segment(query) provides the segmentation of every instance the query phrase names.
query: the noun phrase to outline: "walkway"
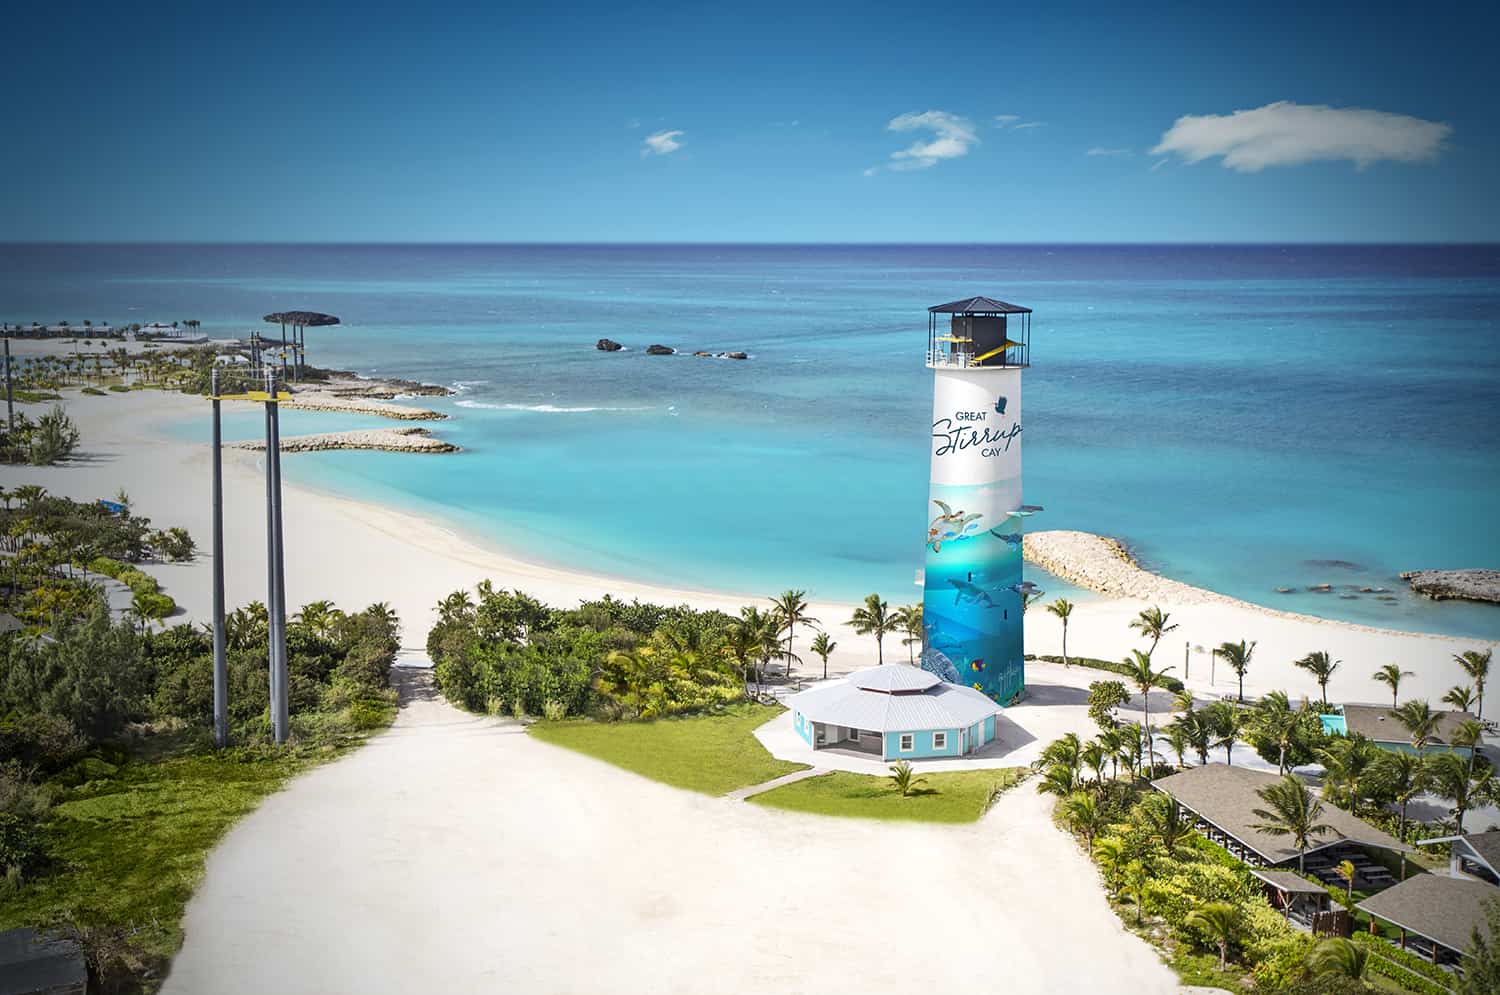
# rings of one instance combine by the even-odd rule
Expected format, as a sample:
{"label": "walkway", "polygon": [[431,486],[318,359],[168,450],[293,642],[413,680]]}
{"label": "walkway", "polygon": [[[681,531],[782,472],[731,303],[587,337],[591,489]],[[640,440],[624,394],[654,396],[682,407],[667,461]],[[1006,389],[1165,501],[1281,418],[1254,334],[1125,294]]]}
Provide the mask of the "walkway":
{"label": "walkway", "polygon": [[797,771],[754,785],[732,791],[725,796],[732,800],[742,800],[798,781],[831,773],[830,769],[818,767],[812,767],[805,770]]}
{"label": "walkway", "polygon": [[[1096,872],[1074,845],[1049,823],[1047,801],[1030,790],[1012,791],[976,826],[942,827],[817,818],[678,791],[532,739],[516,724],[460,713],[435,696],[425,673],[402,673],[404,705],[394,728],[344,759],[306,774],[243,820],[210,856],[205,881],[187,909],[185,944],[163,989],[166,995],[359,992],[369,995],[440,992],[613,993],[742,993],[853,990],[869,995],[925,989],[958,992],[1000,985],[1029,993],[1120,991],[1157,995],[1176,992],[1175,979],[1147,946],[1124,930],[1104,900]],[[940,956],[915,956],[910,939],[942,934]]]}

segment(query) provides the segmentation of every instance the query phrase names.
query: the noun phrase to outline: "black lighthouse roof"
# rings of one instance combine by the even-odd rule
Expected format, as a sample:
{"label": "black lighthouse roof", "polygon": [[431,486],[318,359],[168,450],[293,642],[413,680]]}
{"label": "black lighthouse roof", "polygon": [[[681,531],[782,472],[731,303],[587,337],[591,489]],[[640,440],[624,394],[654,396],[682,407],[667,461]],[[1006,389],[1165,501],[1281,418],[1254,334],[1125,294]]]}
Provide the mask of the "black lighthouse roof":
{"label": "black lighthouse roof", "polygon": [[1031,314],[1032,309],[981,296],[970,298],[929,307],[929,313],[939,314]]}

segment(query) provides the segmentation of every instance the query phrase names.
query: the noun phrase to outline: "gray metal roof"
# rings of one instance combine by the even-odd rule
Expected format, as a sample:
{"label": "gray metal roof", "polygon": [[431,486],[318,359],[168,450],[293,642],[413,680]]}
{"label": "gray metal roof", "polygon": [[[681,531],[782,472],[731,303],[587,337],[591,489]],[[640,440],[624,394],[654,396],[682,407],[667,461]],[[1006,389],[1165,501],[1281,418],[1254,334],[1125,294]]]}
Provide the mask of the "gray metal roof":
{"label": "gray metal roof", "polygon": [[[1346,704],[1342,706],[1347,729],[1351,735],[1357,733],[1377,742],[1410,743],[1411,734],[1390,709],[1382,706]],[[1439,721],[1431,743],[1435,745],[1449,745],[1457,728],[1463,721],[1475,719],[1475,715],[1465,712],[1448,710],[1437,712]]]}
{"label": "gray metal roof", "polygon": [[1466,834],[1461,838],[1465,846],[1470,850],[1496,874],[1500,876],[1500,830],[1493,829],[1483,833]]}
{"label": "gray metal roof", "polygon": [[1418,874],[1360,902],[1355,906],[1373,916],[1425,937],[1460,954],[1469,948],[1474,930],[1485,924],[1484,906],[1487,901],[1500,899],[1500,888],[1482,882],[1433,874]]}
{"label": "gray metal roof", "polygon": [[[919,693],[890,693],[862,689],[847,680],[810,689],[789,697],[788,704],[815,722],[884,733],[920,730],[944,730],[971,726],[1001,711],[1000,707],[976,689],[940,682]],[[889,665],[882,669],[914,671],[905,665]]]}
{"label": "gray metal roof", "polygon": [[[1280,864],[1297,858],[1297,851],[1290,837],[1277,836],[1251,827],[1267,821],[1253,812],[1268,807],[1257,791],[1279,780],[1278,775],[1245,767],[1213,763],[1188,769],[1153,782],[1153,786],[1174,798],[1182,805],[1258,854],[1269,864]],[[1346,841],[1411,853],[1418,852],[1384,832],[1326,801],[1319,821],[1329,827],[1329,831],[1312,838],[1308,852]]]}
{"label": "gray metal roof", "polygon": [[929,308],[929,313],[967,314],[1022,313],[1032,313],[1032,309],[1015,305],[983,296],[978,296],[935,306]]}
{"label": "gray metal roof", "polygon": [[1294,872],[1256,868],[1249,868],[1251,875],[1270,885],[1282,893],[1293,894],[1303,893],[1321,895],[1328,895],[1327,889],[1322,885],[1302,877]]}
{"label": "gray metal roof", "polygon": [[916,667],[898,664],[870,668],[850,674],[846,680],[856,687],[866,690],[893,693],[923,692],[941,682],[936,675]]}

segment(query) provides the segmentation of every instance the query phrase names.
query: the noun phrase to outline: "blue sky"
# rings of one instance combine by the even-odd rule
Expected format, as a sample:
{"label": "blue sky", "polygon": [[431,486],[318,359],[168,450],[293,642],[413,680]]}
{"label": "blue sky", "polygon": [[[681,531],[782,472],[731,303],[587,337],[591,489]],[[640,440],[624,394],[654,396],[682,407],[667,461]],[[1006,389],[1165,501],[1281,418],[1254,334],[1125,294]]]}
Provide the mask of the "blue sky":
{"label": "blue sky", "polygon": [[1500,241],[1500,156],[1492,47],[1500,16],[1490,9],[1242,5],[1233,12],[1204,13],[1210,5],[944,5],[802,4],[505,6],[143,5],[30,4],[8,14],[0,240],[393,241]]}

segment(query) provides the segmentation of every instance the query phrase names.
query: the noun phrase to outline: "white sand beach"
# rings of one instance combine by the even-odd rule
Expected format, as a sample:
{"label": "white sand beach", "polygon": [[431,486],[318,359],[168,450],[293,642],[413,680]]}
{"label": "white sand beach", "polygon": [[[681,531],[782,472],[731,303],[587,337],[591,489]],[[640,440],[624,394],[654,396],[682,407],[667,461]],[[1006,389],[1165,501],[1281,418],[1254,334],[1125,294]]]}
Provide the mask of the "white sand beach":
{"label": "white sand beach", "polygon": [[[288,607],[326,598],[349,608],[385,600],[401,614],[407,646],[421,647],[441,596],[487,579],[502,587],[522,589],[557,606],[606,595],[735,611],[774,592],[718,592],[678,589],[529,562],[425,517],[289,484],[285,487]],[[1068,629],[1069,653],[1118,661],[1131,648],[1145,646],[1126,625],[1142,608],[1156,602],[1179,624],[1157,651],[1156,661],[1203,696],[1234,691],[1234,675],[1204,652],[1192,652],[1185,667],[1183,649],[1248,638],[1258,643],[1245,684],[1247,695],[1275,689],[1316,696],[1319,689],[1292,661],[1316,649],[1344,661],[1328,687],[1332,700],[1388,702],[1389,690],[1370,677],[1380,665],[1394,661],[1415,674],[1402,685],[1402,695],[1437,699],[1460,679],[1453,653],[1497,645],[1480,640],[1400,633],[1273,611],[1158,578],[1141,592],[1159,599],[1103,595],[1078,603]],[[124,487],[137,510],[161,525],[184,525],[198,540],[203,554],[193,564],[149,566],[192,620],[205,620],[209,612],[209,456],[207,447],[168,439],[158,427],[164,421],[208,414],[202,399],[150,390],[92,398],[68,390],[65,403],[84,433],[81,457],[62,467],[7,467],[7,484],[36,483],[78,500],[109,496]],[[260,454],[225,450],[226,541],[235,561],[227,565],[227,596],[232,606],[265,597],[264,484]],[[838,643],[829,673],[842,673],[875,663],[875,642],[841,625],[854,606],[818,599],[813,591],[812,614],[826,622]],[[1038,605],[1027,613],[1027,650],[1033,654],[1061,653],[1061,625]],[[887,660],[905,658],[897,637],[886,642]],[[884,592],[893,605],[915,598],[916,591]],[[801,668],[809,675],[822,668],[812,658]],[[420,457],[413,455],[413,472],[420,472]]]}

